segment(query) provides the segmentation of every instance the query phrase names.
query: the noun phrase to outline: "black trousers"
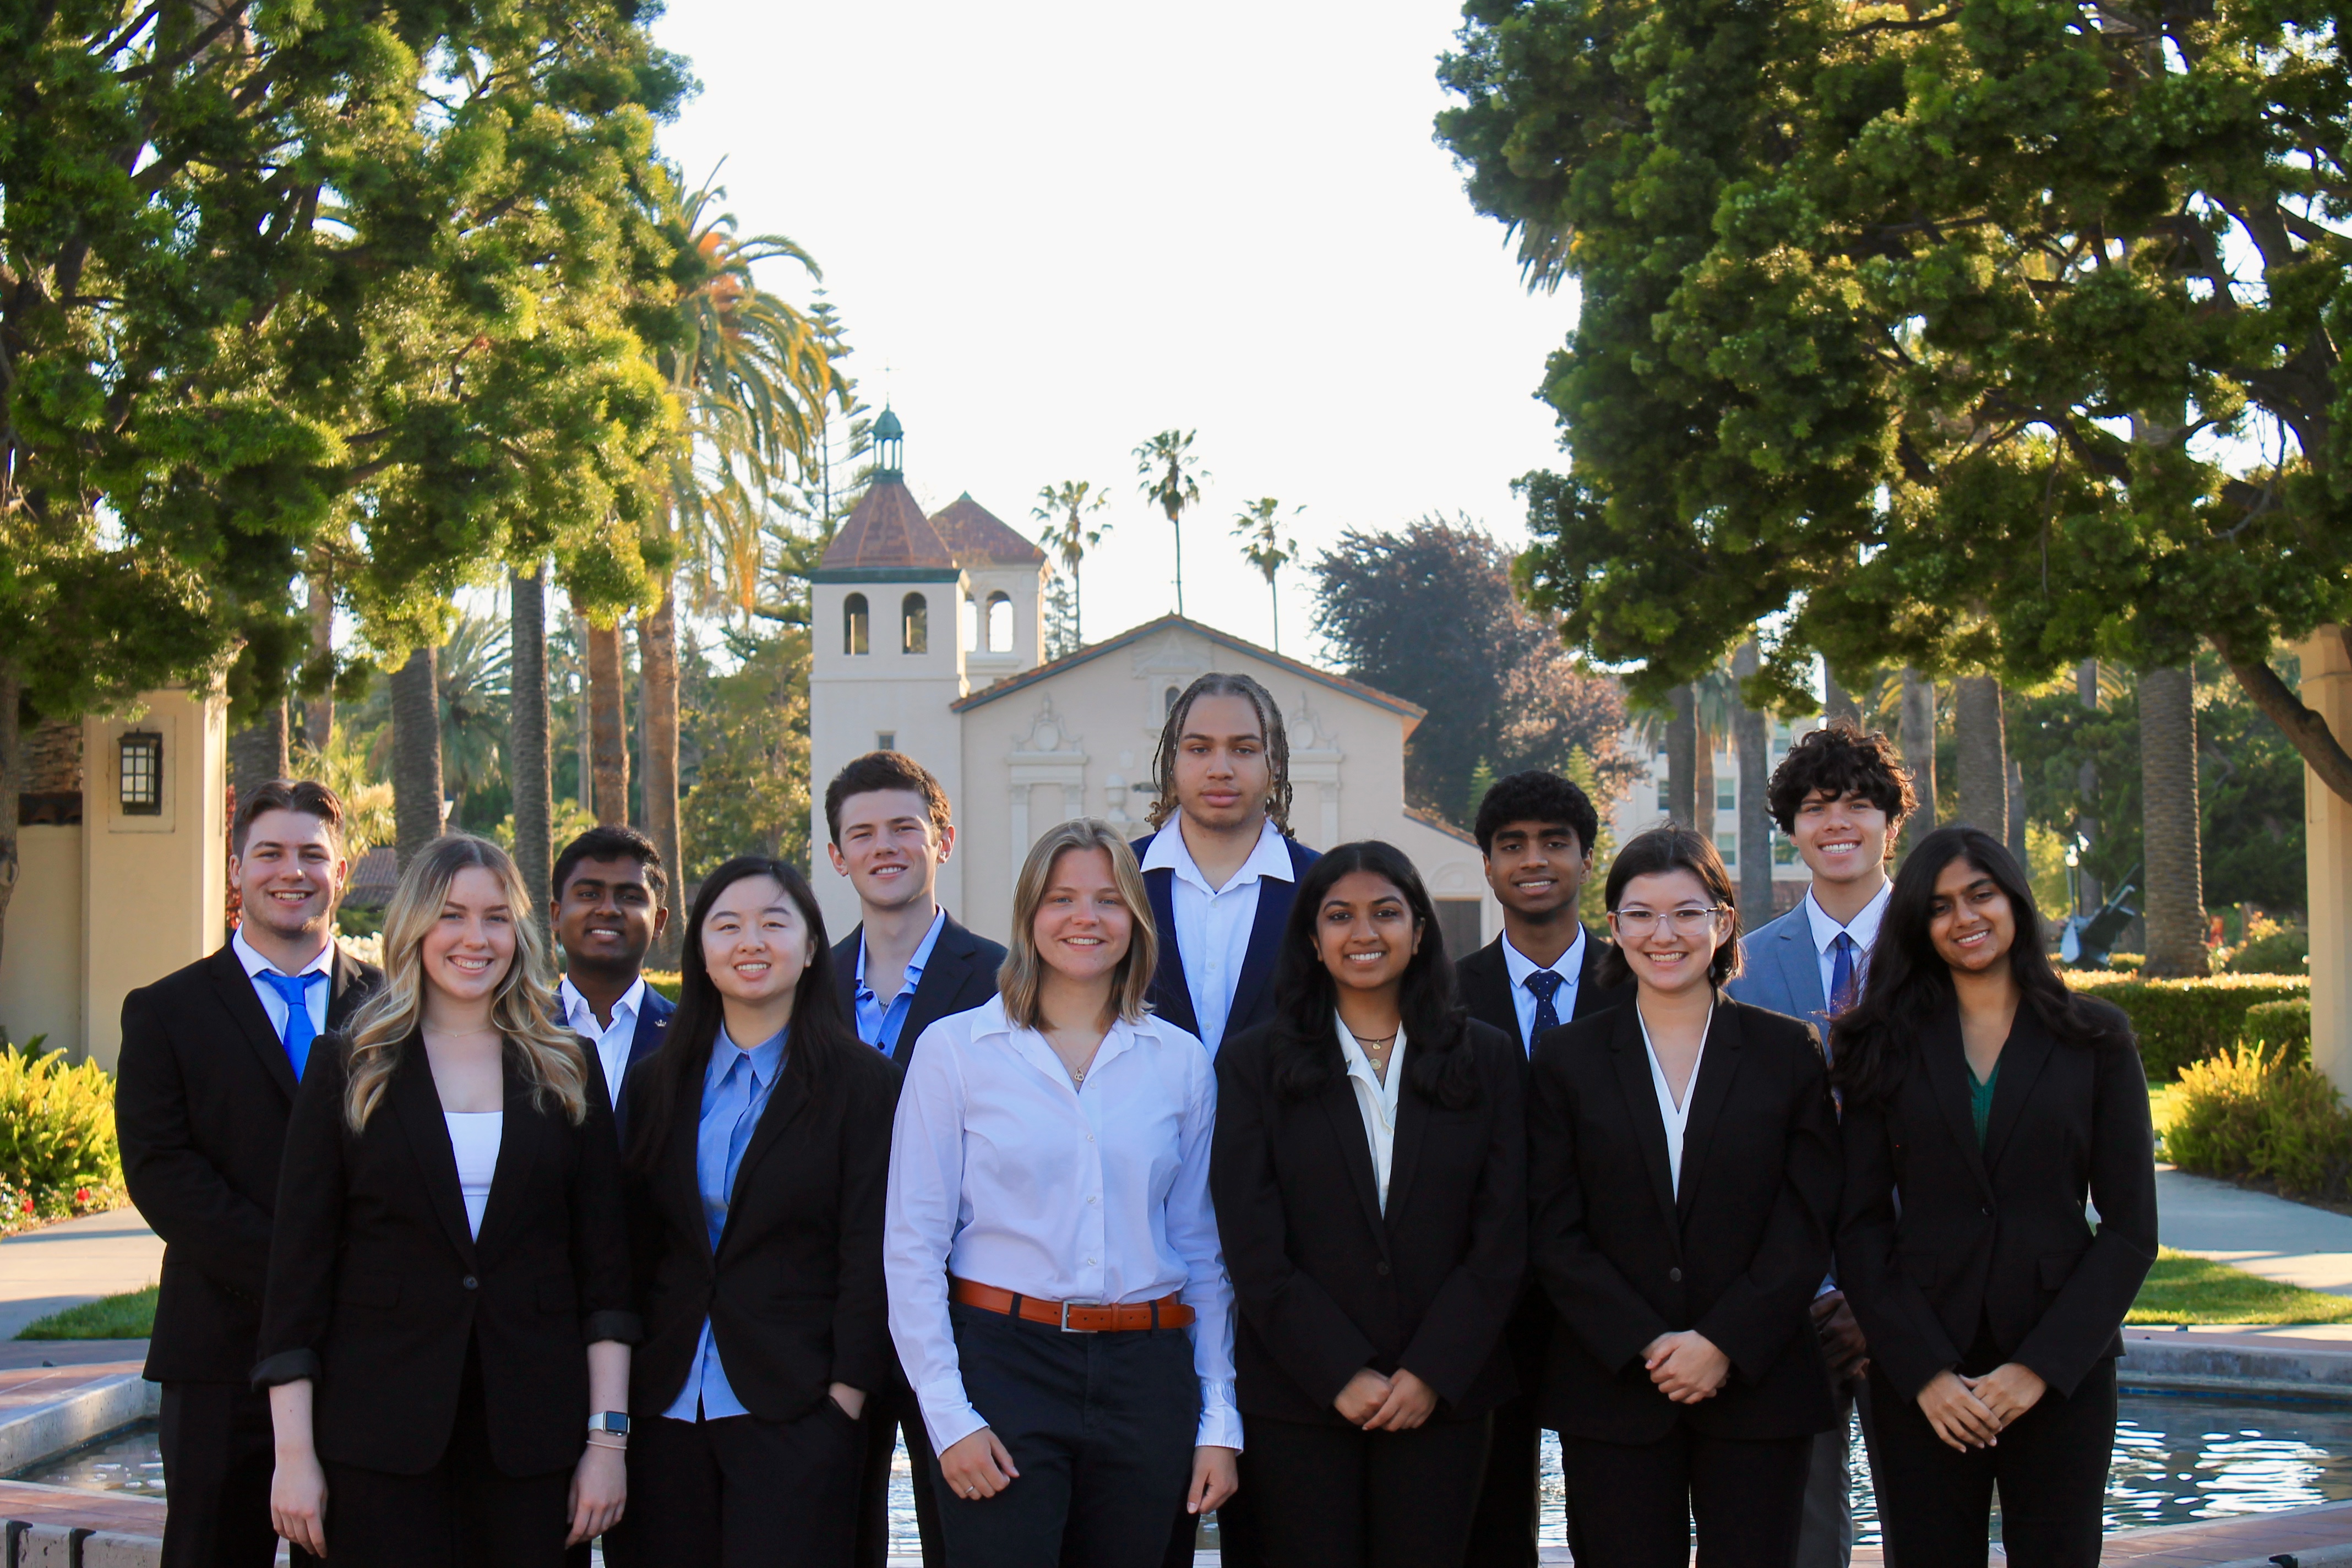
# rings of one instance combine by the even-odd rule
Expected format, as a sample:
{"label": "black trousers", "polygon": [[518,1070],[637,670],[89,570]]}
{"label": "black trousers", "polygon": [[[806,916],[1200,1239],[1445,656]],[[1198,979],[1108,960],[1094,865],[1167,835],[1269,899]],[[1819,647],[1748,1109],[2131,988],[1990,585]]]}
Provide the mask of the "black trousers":
{"label": "black trousers", "polygon": [[942,1568],[945,1559],[939,1519],[938,1500],[929,1478],[935,1463],[918,1404],[910,1391],[903,1384],[870,1395],[862,1414],[867,1432],[854,1559],[856,1568],[885,1568],[889,1552],[889,1492],[897,1436],[903,1429],[912,1479],[912,1491],[923,1563],[929,1568]]}
{"label": "black trousers", "polygon": [[[1999,1488],[2004,1548],[2011,1568],[2093,1568],[2100,1560],[2103,1504],[2117,1417],[2115,1363],[2104,1360],[2084,1377],[2070,1398],[2050,1390],[1990,1447],[1957,1452],[1938,1439],[1915,1398],[1905,1397],[1874,1368],[1871,1381],[1878,1443],[1873,1455],[1876,1497],[1890,1558],[1909,1568],[1965,1564],[1984,1568],[1994,1488]],[[1974,1355],[1961,1365],[1970,1376],[1991,1369]]]}
{"label": "black trousers", "polygon": [[1570,1544],[1575,1560],[1619,1568],[1685,1568],[1691,1561],[1691,1531],[1696,1522],[1698,1568],[1789,1568],[1793,1563],[1813,1442],[1811,1436],[1764,1440],[1724,1439],[1699,1433],[1685,1422],[1660,1441],[1633,1446],[1561,1435]]}
{"label": "black trousers", "polygon": [[491,1456],[478,1352],[469,1352],[450,1438],[438,1463],[420,1475],[395,1474],[328,1460],[323,1463],[329,1495],[325,1523],[330,1557],[336,1568],[555,1568],[565,1563],[572,1469],[513,1478],[499,1470]]}
{"label": "black trousers", "polygon": [[973,1500],[951,1495],[933,1463],[949,1568],[1158,1568],[1167,1549],[1169,1524],[1190,1480],[1200,1405],[1190,1333],[1175,1329],[1080,1335],[959,1304],[950,1307],[966,1392],[975,1410],[1009,1450],[1020,1476],[995,1498]]}
{"label": "black trousers", "polygon": [[[171,1508],[167,1512],[162,1552],[163,1568],[268,1568],[274,1561],[278,1541],[271,1525],[268,1500],[275,1462],[273,1431],[267,1394],[242,1384],[168,1382],[162,1387],[159,1445]],[[290,1548],[296,1564],[316,1562],[299,1548]]]}
{"label": "black trousers", "polygon": [[1251,1419],[1241,1463],[1244,1489],[1254,1496],[1261,1547],[1266,1560],[1287,1568],[1461,1568],[1488,1451],[1489,1421],[1483,1418],[1430,1423],[1408,1431],[1368,1433],[1347,1426]]}
{"label": "black trousers", "polygon": [[1472,1524],[1466,1561],[1481,1568],[1534,1568],[1538,1561],[1541,1425],[1538,1407],[1543,1371],[1555,1313],[1539,1285],[1529,1283],[1504,1334],[1524,1392],[1494,1410],[1486,1468]]}
{"label": "black trousers", "polygon": [[630,1437],[628,1508],[622,1522],[604,1541],[612,1568],[847,1568],[852,1562],[866,1444],[866,1427],[826,1397],[810,1413],[790,1422],[770,1421],[750,1415],[694,1421],[653,1417],[635,1429]]}

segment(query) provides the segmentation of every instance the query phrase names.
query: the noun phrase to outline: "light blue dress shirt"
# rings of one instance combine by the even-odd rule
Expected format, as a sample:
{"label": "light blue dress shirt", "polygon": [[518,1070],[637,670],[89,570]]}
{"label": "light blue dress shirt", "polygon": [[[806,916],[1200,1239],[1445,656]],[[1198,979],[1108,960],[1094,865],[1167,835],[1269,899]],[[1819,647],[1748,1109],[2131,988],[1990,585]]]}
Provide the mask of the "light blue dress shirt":
{"label": "light blue dress shirt", "polygon": [[[705,1081],[698,1131],[697,1175],[711,1247],[715,1250],[725,1227],[733,1185],[746,1148],[783,1067],[788,1029],[747,1051],[734,1044],[722,1024],[714,1042]],[[676,1401],[662,1414],[677,1420],[715,1419],[749,1414],[729,1383],[706,1318],[691,1371]]]}
{"label": "light blue dress shirt", "polygon": [[886,1008],[866,979],[867,947],[861,931],[854,1004],[857,1032],[863,1041],[887,1055],[893,1053],[909,1013],[916,990],[944,925],[944,910],[938,910],[920,944],[908,962],[900,988]]}

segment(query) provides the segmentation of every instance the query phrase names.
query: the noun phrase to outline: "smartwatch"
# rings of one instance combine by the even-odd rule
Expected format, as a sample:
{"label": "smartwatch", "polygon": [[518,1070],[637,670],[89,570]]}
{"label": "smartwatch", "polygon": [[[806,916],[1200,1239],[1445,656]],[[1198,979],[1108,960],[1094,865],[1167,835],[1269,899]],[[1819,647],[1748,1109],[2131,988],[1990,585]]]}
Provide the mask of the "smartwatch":
{"label": "smartwatch", "polygon": [[604,1433],[626,1436],[630,1429],[630,1417],[624,1412],[605,1411],[592,1415],[588,1419],[587,1429],[589,1433]]}

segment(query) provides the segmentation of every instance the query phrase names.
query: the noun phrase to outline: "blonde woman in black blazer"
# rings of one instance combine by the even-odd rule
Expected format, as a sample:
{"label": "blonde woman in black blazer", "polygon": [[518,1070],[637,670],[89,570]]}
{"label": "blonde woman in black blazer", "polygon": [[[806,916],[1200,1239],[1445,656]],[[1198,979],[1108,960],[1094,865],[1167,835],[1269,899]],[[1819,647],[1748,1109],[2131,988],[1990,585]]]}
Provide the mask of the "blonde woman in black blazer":
{"label": "blonde woman in black blazer", "polygon": [[1718,988],[1738,968],[1738,920],[1730,881],[1711,842],[1673,826],[1637,836],[1615,858],[1605,889],[1616,945],[1606,959],[1612,981],[1629,970],[1638,987],[1633,1001],[1547,1033],[1535,1048],[1529,1120],[1532,1265],[1558,1313],[1542,1402],[1544,1424],[1560,1432],[1571,1548],[1578,1560],[1621,1568],[1685,1568],[1695,1520],[1700,1561],[1714,1568],[1787,1568],[1794,1560],[1813,1435],[1832,1424],[1831,1389],[1809,1309],[1829,1265],[1840,1182],[1839,1133],[1821,1053],[1810,1025],[1724,998]]}
{"label": "blonde woman in black blazer", "polygon": [[345,1568],[550,1568],[621,1517],[629,1345],[635,1339],[616,1144],[596,1053],[554,1025],[546,962],[529,899],[509,857],[488,841],[457,834],[435,841],[407,868],[386,914],[384,988],[362,1010],[350,1035],[322,1037],[303,1078],[288,1133],[255,1383],[269,1387],[278,1458],[271,1498],[273,1524],[292,1544]]}

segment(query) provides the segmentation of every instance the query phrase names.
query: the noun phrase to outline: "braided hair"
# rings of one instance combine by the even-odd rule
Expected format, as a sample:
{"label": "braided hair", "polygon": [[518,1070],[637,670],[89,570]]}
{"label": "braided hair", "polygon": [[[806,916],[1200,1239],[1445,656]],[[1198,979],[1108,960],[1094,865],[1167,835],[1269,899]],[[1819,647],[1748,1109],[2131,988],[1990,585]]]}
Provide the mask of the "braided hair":
{"label": "braided hair", "polygon": [[1192,680],[1170,709],[1154,755],[1156,790],[1148,817],[1155,831],[1177,812],[1175,768],[1178,747],[1193,704],[1202,697],[1230,696],[1248,700],[1256,714],[1265,746],[1271,781],[1265,810],[1281,834],[1293,837],[1289,817],[1293,797],[1286,732],[1275,698],[1261,683],[1244,673],[1210,672]]}

